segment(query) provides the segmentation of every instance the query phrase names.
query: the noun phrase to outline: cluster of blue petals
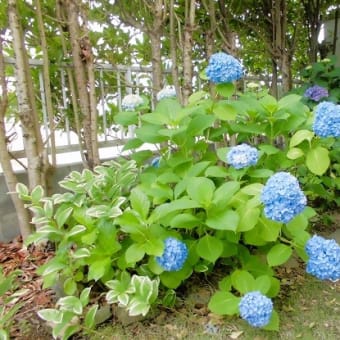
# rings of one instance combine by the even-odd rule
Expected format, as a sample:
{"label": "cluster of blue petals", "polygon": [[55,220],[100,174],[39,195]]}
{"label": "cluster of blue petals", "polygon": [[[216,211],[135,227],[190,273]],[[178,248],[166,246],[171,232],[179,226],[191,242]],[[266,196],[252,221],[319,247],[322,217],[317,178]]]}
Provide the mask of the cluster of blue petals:
{"label": "cluster of blue petals", "polygon": [[155,168],[159,168],[160,164],[160,157],[158,156],[156,157],[154,157],[151,161],[151,166]]}
{"label": "cluster of blue petals", "polygon": [[179,271],[183,266],[187,258],[188,254],[188,250],[186,244],[181,241],[173,237],[169,237],[164,241],[165,245],[164,250],[162,256],[156,257],[156,260],[163,269],[167,271]]}
{"label": "cluster of blue petals", "polygon": [[304,210],[307,202],[305,195],[300,188],[298,180],[293,176],[286,172],[278,172],[269,178],[262,191],[261,196],[261,200],[264,205],[264,213],[267,218],[282,223],[287,223]]}
{"label": "cluster of blue petals", "polygon": [[131,94],[127,95],[123,98],[122,103],[121,105],[123,110],[135,110],[136,108],[144,103],[143,98],[138,95],[134,94]]}
{"label": "cluster of blue petals", "polygon": [[340,137],[340,105],[337,105],[331,102],[321,102],[316,106],[315,111],[315,117],[313,125],[313,130],[315,134],[321,137]]}
{"label": "cluster of blue petals", "polygon": [[307,262],[306,272],[322,280],[331,280],[335,281],[340,279],[340,247],[335,240],[331,239],[326,239],[320,236],[315,235],[307,241],[305,248],[307,254],[309,258]]}
{"label": "cluster of blue petals", "polygon": [[211,55],[208,66],[206,70],[206,74],[209,80],[215,83],[229,83],[235,81],[243,77],[244,72],[243,68],[240,62],[232,56],[222,52]]}
{"label": "cluster of blue petals", "polygon": [[310,87],[305,91],[304,96],[316,102],[318,102],[323,98],[328,97],[329,94],[327,89],[324,88],[318,85],[313,85],[315,86]]}
{"label": "cluster of blue petals", "polygon": [[171,85],[167,85],[161,90],[157,93],[157,100],[159,101],[165,98],[171,98],[176,97],[176,91],[175,87]]}
{"label": "cluster of blue petals", "polygon": [[243,143],[237,146],[231,147],[231,148],[227,154],[227,163],[234,167],[234,168],[239,169],[253,165],[257,164],[259,154],[257,149],[248,145]]}
{"label": "cluster of blue petals", "polygon": [[258,291],[254,291],[248,293],[243,296],[239,304],[239,309],[241,318],[248,322],[251,326],[256,327],[263,327],[267,325],[270,321],[272,315],[273,309],[273,305],[272,300],[262,294]]}

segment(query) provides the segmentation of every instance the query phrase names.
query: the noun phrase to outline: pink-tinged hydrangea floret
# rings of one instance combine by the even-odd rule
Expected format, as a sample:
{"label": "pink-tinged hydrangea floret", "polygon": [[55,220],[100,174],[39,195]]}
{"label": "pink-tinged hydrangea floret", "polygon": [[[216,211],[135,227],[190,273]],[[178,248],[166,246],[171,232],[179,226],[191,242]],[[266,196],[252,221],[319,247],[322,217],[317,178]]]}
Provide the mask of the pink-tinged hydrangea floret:
{"label": "pink-tinged hydrangea floret", "polygon": [[300,188],[298,180],[292,175],[286,172],[278,172],[269,178],[262,191],[261,196],[261,200],[264,205],[264,213],[267,218],[282,223],[287,223],[303,211],[306,205],[307,201],[306,197]]}
{"label": "pink-tinged hydrangea floret", "polygon": [[179,271],[183,266],[186,260],[188,255],[188,251],[187,247],[185,243],[177,239],[172,237],[168,237],[164,242],[165,248],[164,246],[164,251],[162,255],[155,258],[157,262],[165,271]]}
{"label": "pink-tinged hydrangea floret", "polygon": [[248,167],[257,163],[259,154],[257,149],[248,145],[244,143],[230,148],[229,152],[227,154],[227,163],[237,169]]}
{"label": "pink-tinged hydrangea floret", "polygon": [[315,116],[313,124],[313,130],[316,135],[322,137],[340,137],[340,105],[337,105],[331,102],[321,102],[316,106],[315,111]]}
{"label": "pink-tinged hydrangea floret", "polygon": [[315,235],[306,242],[305,249],[307,254],[309,258],[308,259],[306,268],[306,272],[322,280],[330,280],[335,281],[340,279],[340,247],[338,243],[333,239],[326,239],[320,236]]}
{"label": "pink-tinged hydrangea floret", "polygon": [[329,94],[327,89],[318,85],[315,85],[310,87],[305,91],[304,96],[316,102],[318,102],[323,98],[328,97]]}
{"label": "pink-tinged hydrangea floret", "polygon": [[222,83],[229,83],[235,81],[243,77],[244,72],[243,68],[241,64],[237,59],[230,55],[223,52],[219,52],[214,54],[210,57],[208,66],[206,70],[206,75],[210,81],[217,84]]}
{"label": "pink-tinged hydrangea floret", "polygon": [[273,309],[273,304],[271,300],[260,292],[258,291],[254,291],[248,293],[243,296],[239,304],[239,309],[241,318],[248,322],[251,326],[256,327],[263,327],[267,325],[270,321],[272,315]]}
{"label": "pink-tinged hydrangea floret", "polygon": [[138,95],[134,94],[130,94],[128,95],[127,95],[123,98],[121,106],[122,106],[122,109],[127,111],[130,110],[134,110],[139,106],[143,104],[144,102],[143,98]]}

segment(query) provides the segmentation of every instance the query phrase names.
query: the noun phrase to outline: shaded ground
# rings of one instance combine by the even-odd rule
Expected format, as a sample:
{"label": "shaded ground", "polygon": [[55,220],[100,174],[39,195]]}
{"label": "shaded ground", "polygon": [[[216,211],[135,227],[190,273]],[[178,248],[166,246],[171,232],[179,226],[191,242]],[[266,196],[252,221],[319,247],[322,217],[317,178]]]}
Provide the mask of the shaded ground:
{"label": "shaded ground", "polygon": [[[278,276],[282,278],[280,295],[274,302],[279,313],[281,325],[280,332],[266,332],[249,327],[245,322],[236,317],[220,317],[210,313],[207,307],[209,299],[215,288],[216,284],[214,277],[208,279],[203,276],[196,276],[189,285],[181,290],[176,308],[172,309],[159,308],[152,313],[150,317],[142,321],[130,323],[126,320],[113,316],[93,333],[75,337],[77,339],[111,339],[116,340],[137,338],[142,340],[165,339],[233,339],[251,340],[280,339],[320,339],[335,340],[340,339],[340,283],[324,282],[319,281],[305,274],[305,265],[298,261],[294,261],[278,271]],[[11,339],[26,340],[43,340],[52,339],[50,329],[38,318],[37,313],[39,309],[53,307],[55,300],[54,293],[50,290],[42,289],[42,280],[35,272],[37,268],[53,256],[53,250],[46,248],[42,250],[34,247],[27,249],[23,249],[19,238],[8,244],[0,244],[0,263],[5,274],[16,269],[20,269],[24,272],[19,278],[19,288],[24,290],[23,295],[19,297],[17,303],[24,304],[15,316],[11,330]],[[334,214],[331,225],[319,223],[314,227],[317,234],[330,235],[339,232],[340,221],[339,214]]]}

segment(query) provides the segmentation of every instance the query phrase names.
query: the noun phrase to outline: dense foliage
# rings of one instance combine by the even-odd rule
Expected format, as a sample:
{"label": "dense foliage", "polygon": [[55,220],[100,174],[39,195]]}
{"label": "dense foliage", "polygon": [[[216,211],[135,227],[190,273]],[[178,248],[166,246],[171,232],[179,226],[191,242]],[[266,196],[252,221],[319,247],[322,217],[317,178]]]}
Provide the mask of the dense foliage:
{"label": "dense foliage", "polygon": [[[136,137],[125,144],[124,151],[130,151],[128,159],[121,158],[96,167],[94,171],[72,172],[59,184],[66,192],[47,197],[39,185],[31,192],[21,183],[17,188],[20,196],[34,214],[33,222],[41,226],[28,240],[26,244],[48,240],[56,245],[55,257],[39,269],[46,288],[61,284],[65,295],[59,299],[55,309],[44,309],[38,314],[53,325],[53,336],[66,338],[80,330],[89,331],[95,324],[96,305],[88,306],[90,291],[104,293],[108,304],[116,303],[131,315],[146,315],[153,304],[172,306],[176,300],[175,290],[195,273],[211,274],[217,269],[225,274],[208,306],[213,313],[224,315],[238,314],[253,326],[276,331],[279,326],[279,318],[271,300],[279,294],[280,282],[276,274],[276,267],[285,264],[295,253],[307,263],[308,272],[322,279],[339,279],[340,246],[332,241],[332,253],[325,252],[322,240],[311,242],[309,220],[317,213],[310,205],[316,197],[309,185],[310,181],[333,182],[334,176],[339,176],[338,159],[334,156],[340,124],[338,104],[329,117],[336,132],[329,128],[327,136],[314,132],[317,108],[311,111],[300,95],[290,94],[278,100],[263,91],[249,91],[243,94],[236,92],[233,83],[216,83],[216,96],[212,97],[205,91],[192,94],[186,107],[182,107],[174,97],[163,97],[152,112],[145,113],[142,102],[133,99],[134,106],[126,105],[127,110],[116,115],[116,122],[126,127],[134,125]],[[329,203],[336,204],[335,194],[327,196]],[[220,72],[233,66],[222,62]],[[238,67],[238,61],[234,60],[232,65]]]}

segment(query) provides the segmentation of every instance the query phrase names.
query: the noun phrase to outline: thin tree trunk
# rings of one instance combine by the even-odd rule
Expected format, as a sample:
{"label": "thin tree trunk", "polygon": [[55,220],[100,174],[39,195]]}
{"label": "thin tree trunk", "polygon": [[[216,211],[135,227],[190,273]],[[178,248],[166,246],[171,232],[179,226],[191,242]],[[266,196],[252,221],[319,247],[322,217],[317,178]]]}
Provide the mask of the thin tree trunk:
{"label": "thin tree trunk", "polygon": [[15,0],[8,0],[8,7],[9,25],[12,33],[13,41],[13,48],[15,56],[16,76],[16,84],[19,112],[19,116],[23,132],[23,138],[28,167],[29,188],[32,189],[37,185],[41,185],[45,188],[46,186],[44,172],[47,168],[44,164],[43,147],[38,121],[38,117],[35,105],[34,96],[34,91],[28,63],[28,59],[25,48],[22,30],[19,19],[19,15],[17,9],[17,5]]}
{"label": "thin tree trunk", "polygon": [[174,0],[170,0],[169,12],[170,20],[170,52],[172,64],[171,69],[173,85],[175,86],[177,97],[180,103],[182,103],[182,92],[181,90],[179,76],[177,58],[177,43],[176,36],[175,21]]}
{"label": "thin tree trunk", "polygon": [[31,217],[28,210],[25,207],[23,201],[19,199],[16,193],[16,186],[18,181],[11,164],[11,157],[8,151],[7,146],[5,119],[5,115],[8,104],[7,87],[5,73],[5,69],[4,58],[2,48],[2,40],[0,34],[0,90],[1,94],[0,101],[0,162],[7,187],[12,201],[15,208],[19,224],[20,232],[24,240],[32,233],[32,226],[30,223]]}
{"label": "thin tree trunk", "polygon": [[193,37],[193,32],[195,28],[195,9],[196,11],[195,4],[196,4],[195,0],[185,0],[185,26],[184,30],[183,51],[183,104],[186,105],[189,97],[192,93],[192,88],[193,70],[192,59]]}
{"label": "thin tree trunk", "polygon": [[47,113],[49,125],[49,136],[51,148],[51,164],[53,168],[56,166],[56,153],[55,132],[53,106],[52,102],[51,87],[49,67],[49,59],[47,43],[46,39],[42,13],[41,9],[40,0],[35,0],[37,18],[39,30],[43,62],[43,77],[45,93],[45,97]]}

